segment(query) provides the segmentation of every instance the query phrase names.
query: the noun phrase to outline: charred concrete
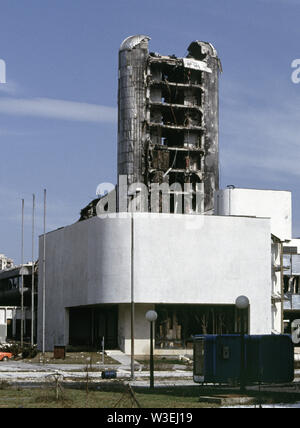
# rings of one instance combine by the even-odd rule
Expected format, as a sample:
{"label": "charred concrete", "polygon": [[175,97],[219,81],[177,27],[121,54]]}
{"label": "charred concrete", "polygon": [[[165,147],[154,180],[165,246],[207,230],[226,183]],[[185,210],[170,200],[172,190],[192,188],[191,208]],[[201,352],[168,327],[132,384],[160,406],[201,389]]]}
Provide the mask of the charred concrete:
{"label": "charred concrete", "polygon": [[[186,183],[196,195],[196,189],[202,188],[204,204],[197,204],[195,195],[188,213],[213,211],[214,191],[219,189],[219,119],[218,83],[221,64],[216,51],[210,43],[197,41],[192,42],[188,48],[187,58],[178,58],[174,55],[166,56],[149,52],[148,48],[149,36],[139,35],[126,38],[120,48],[119,54],[118,129],[118,176],[125,174],[128,178],[128,185],[135,183],[144,183],[151,193],[151,183],[167,183],[171,188],[173,183],[179,183],[183,190]],[[176,213],[175,195],[169,195],[173,201],[171,210]],[[186,212],[185,208],[180,207],[180,212]]]}

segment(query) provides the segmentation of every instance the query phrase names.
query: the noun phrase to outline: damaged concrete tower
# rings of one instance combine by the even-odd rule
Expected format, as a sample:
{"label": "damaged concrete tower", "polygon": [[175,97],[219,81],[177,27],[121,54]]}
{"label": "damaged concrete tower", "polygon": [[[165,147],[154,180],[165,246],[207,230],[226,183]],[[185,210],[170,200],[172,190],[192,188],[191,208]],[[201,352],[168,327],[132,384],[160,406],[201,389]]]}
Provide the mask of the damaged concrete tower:
{"label": "damaged concrete tower", "polygon": [[[175,183],[179,183],[182,189],[182,195],[188,184],[193,196],[200,188],[204,197],[200,211],[196,204],[196,197],[192,196],[192,211],[209,212],[213,209],[214,191],[219,189],[218,117],[219,113],[218,90],[218,82],[221,65],[215,49],[209,42],[193,41],[188,48],[187,58],[178,58],[174,56],[165,56],[155,53],[149,53],[148,48],[149,36],[137,35],[126,38],[121,45],[119,53],[118,134],[118,176],[127,175],[129,185],[133,183],[144,183],[151,192],[152,183],[168,183],[170,190]],[[179,189],[173,186],[174,192],[170,191],[171,197],[171,212],[175,210],[175,194]]]}

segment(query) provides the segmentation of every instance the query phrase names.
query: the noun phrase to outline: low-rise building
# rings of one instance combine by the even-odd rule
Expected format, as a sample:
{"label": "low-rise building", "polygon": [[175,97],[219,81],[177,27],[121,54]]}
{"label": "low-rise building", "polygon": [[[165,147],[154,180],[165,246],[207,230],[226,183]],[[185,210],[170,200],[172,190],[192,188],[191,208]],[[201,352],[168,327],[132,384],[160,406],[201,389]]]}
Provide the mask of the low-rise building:
{"label": "low-rise building", "polygon": [[14,264],[13,260],[7,257],[3,254],[0,254],[0,271],[12,268],[14,265]]}
{"label": "low-rise building", "polygon": [[[155,309],[159,315],[156,324],[156,351],[165,353],[169,350],[189,348],[193,334],[210,333],[232,333],[240,331],[240,318],[235,306],[235,299],[240,295],[246,295],[250,301],[246,330],[252,334],[269,334],[272,330],[271,297],[271,236],[270,219],[246,217],[136,213],[132,215],[119,213],[113,218],[102,219],[95,217],[49,233],[46,237],[46,289],[45,336],[46,350],[52,350],[55,345],[88,345],[98,347],[104,335],[107,349],[117,347],[130,354],[132,303],[134,303],[135,333],[135,354],[143,354],[149,352],[149,326],[144,314],[150,309]],[[39,284],[39,319],[42,320],[42,280]],[[38,335],[40,348],[43,335],[42,326],[40,321]],[[40,240],[40,254],[43,254],[43,236]],[[43,266],[39,267],[39,277],[43,279]]]}
{"label": "low-rise building", "polygon": [[285,333],[291,333],[291,326],[292,322],[296,319],[300,319],[300,239],[292,239],[284,244],[284,253],[283,257],[284,263],[284,315]]}
{"label": "low-rise building", "polygon": [[[32,264],[26,264],[22,266],[17,266],[0,272],[0,343],[10,339],[15,339],[20,340],[21,336],[21,321],[23,318],[23,338],[30,341],[31,335],[32,311]],[[37,288],[34,294],[35,298],[35,302],[34,315],[37,311]],[[35,284],[37,284],[37,279],[36,264],[35,267]],[[21,299],[22,291],[23,293],[23,307]],[[36,326],[35,324],[34,335],[36,338]],[[36,316],[33,317],[36,321]]]}

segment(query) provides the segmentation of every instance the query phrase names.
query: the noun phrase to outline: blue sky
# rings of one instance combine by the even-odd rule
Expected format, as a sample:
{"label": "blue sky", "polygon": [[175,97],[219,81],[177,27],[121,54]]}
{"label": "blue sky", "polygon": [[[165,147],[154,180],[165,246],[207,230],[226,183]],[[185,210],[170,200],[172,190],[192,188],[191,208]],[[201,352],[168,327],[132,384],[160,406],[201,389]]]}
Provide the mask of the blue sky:
{"label": "blue sky", "polygon": [[291,82],[291,62],[300,56],[300,0],[154,0],[150,2],[113,0],[106,2],[99,0],[0,0],[0,59],[5,60],[7,68],[7,84],[0,84],[0,127],[1,157],[0,180],[0,251],[20,262],[21,218],[21,199],[25,198],[25,260],[31,259],[31,214],[32,192],[37,196],[37,234],[42,233],[43,189],[47,187],[47,229],[51,230],[78,220],[80,209],[95,197],[97,185],[102,182],[116,183],[117,136],[117,100],[118,50],[123,39],[132,34],[145,34],[151,37],[150,50],[184,57],[189,43],[195,39],[209,41],[215,45],[223,64],[223,72],[220,83],[220,157],[221,185],[234,184],[238,187],[265,188],[291,190],[293,194],[293,236],[300,236],[300,190],[298,185],[300,176],[300,86]]}

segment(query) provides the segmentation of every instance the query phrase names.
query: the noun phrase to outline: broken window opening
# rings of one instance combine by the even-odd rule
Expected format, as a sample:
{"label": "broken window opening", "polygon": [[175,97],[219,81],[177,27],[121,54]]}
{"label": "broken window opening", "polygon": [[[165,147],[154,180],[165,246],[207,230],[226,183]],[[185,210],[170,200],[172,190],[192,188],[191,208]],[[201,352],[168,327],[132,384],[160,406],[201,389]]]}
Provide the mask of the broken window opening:
{"label": "broken window opening", "polygon": [[[161,305],[156,305],[155,309],[158,314],[158,318],[156,322],[155,347],[159,349],[169,349],[192,348],[193,344],[193,336],[197,334],[233,334],[238,332],[237,327],[240,325],[236,321],[235,305]],[[245,326],[247,327],[248,322],[246,318]]]}

